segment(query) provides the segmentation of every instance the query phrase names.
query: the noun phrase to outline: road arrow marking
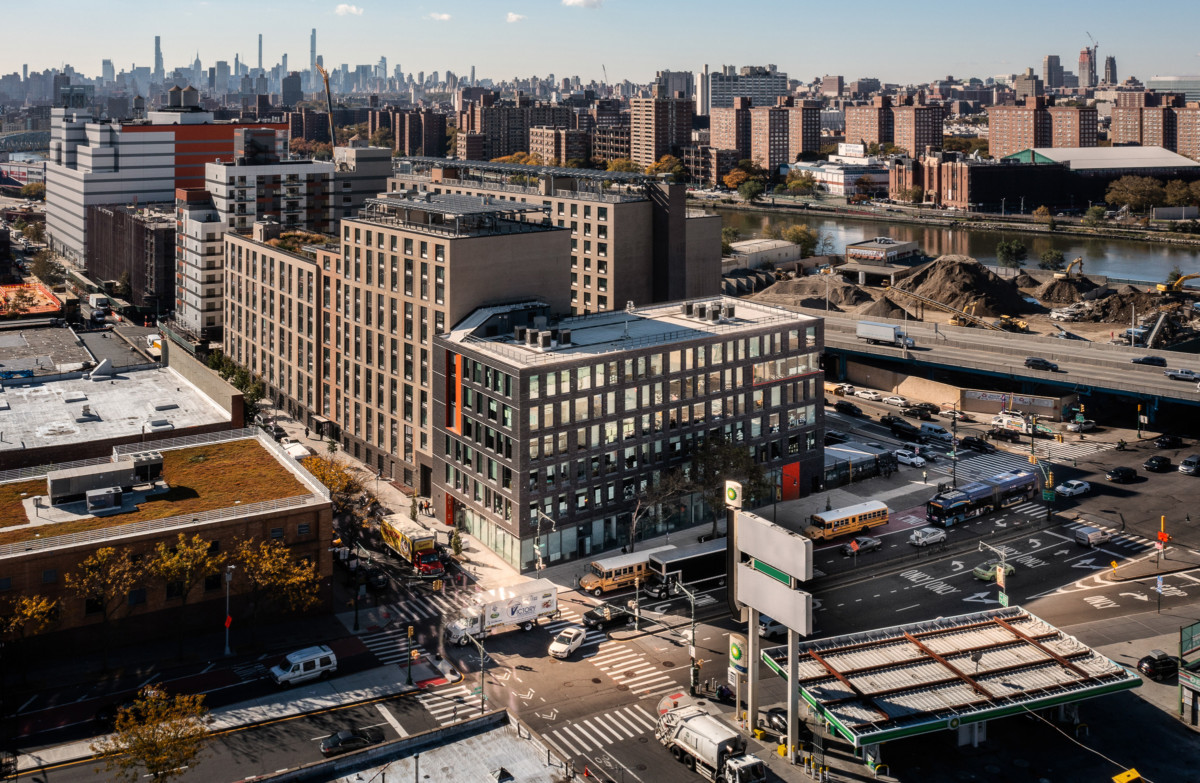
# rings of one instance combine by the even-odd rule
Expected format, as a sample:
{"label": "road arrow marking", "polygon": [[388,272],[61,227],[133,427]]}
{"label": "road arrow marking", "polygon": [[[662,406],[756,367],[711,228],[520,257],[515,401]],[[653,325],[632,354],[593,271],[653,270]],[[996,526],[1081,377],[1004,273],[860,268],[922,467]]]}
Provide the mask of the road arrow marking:
{"label": "road arrow marking", "polygon": [[1098,565],[1094,564],[1094,558],[1088,558],[1072,564],[1072,567],[1077,568],[1082,568],[1094,570],[1107,568],[1102,564]]}
{"label": "road arrow marking", "polygon": [[557,708],[554,708],[549,714],[535,713],[538,717],[547,720],[553,721],[556,717],[558,713]]}
{"label": "road arrow marking", "polygon": [[1126,596],[1134,598],[1138,600],[1145,601],[1149,600],[1148,596],[1138,593],[1133,593],[1123,592],[1118,594],[1121,596]]}
{"label": "road arrow marking", "polygon": [[955,560],[951,562],[953,570],[956,571],[962,570],[965,566],[963,562]]}
{"label": "road arrow marking", "polygon": [[1036,539],[1030,539],[1029,542],[1032,548],[1036,549],[1040,548],[1041,544],[1040,540]]}
{"label": "road arrow marking", "polygon": [[1066,549],[1062,549],[1054,552],[1053,554],[1056,556],[1066,555],[1070,553],[1070,550]]}
{"label": "road arrow marking", "polygon": [[516,698],[523,700],[527,700],[531,699],[535,692],[534,689],[530,689],[526,694],[516,694]]}
{"label": "road arrow marking", "polygon": [[998,527],[1003,528],[1007,527],[1007,523],[998,520],[996,521],[995,522],[995,526]]}
{"label": "road arrow marking", "polygon": [[988,598],[989,593],[981,592],[963,599],[964,602],[976,602],[988,604],[999,604],[1000,600]]}
{"label": "road arrow marking", "polygon": [[500,670],[502,671],[493,673],[493,678],[498,680],[505,681],[509,680],[512,676],[512,672],[509,670]]}

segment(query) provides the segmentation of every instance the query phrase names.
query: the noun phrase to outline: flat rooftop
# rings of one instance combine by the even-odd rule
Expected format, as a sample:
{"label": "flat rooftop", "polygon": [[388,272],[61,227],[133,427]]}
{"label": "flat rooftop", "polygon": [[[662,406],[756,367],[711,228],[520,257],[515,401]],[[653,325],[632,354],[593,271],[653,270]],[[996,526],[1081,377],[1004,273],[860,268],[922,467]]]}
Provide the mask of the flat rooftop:
{"label": "flat rooftop", "polygon": [[[230,421],[230,415],[180,375],[166,367],[118,372],[107,376],[94,375],[93,379],[62,377],[9,380],[0,385],[0,465],[5,452],[112,439],[137,435],[145,431],[162,432]],[[66,332],[62,330],[43,330],[47,332]],[[0,340],[9,333],[0,332]]]}
{"label": "flat rooftop", "polygon": [[[0,381],[22,371],[32,371],[34,375],[75,371],[94,359],[92,355],[80,345],[74,333],[69,329],[40,327],[27,329],[0,330]],[[4,414],[0,411],[0,423]],[[1,395],[4,387],[0,387]]]}
{"label": "flat rooftop", "polygon": [[474,171],[533,176],[547,175],[584,180],[609,181],[625,183],[639,183],[656,181],[659,177],[638,172],[616,172],[545,165],[532,165],[487,161],[465,160],[417,156],[408,156],[395,159],[396,164],[414,164],[419,167],[450,169],[469,169]]}
{"label": "flat rooftop", "polygon": [[[395,191],[367,199],[365,205],[354,219],[362,221],[435,235],[462,237],[567,230],[551,226],[548,221],[549,208],[541,205],[524,204],[496,198],[409,191]],[[533,222],[527,219],[528,214],[546,214],[547,222]]]}
{"label": "flat rooftop", "polygon": [[[164,526],[216,520],[230,515],[244,516],[254,511],[256,505],[295,497],[297,506],[309,501],[322,502],[328,497],[319,483],[270,439],[253,429],[211,435],[208,444],[192,445],[192,439],[182,438],[118,447],[118,456],[144,451],[160,452],[163,457],[162,478],[152,484],[140,485],[124,495],[122,507],[89,514],[84,500],[49,506],[47,474],[64,468],[63,464],[16,472],[20,477],[0,483],[0,557],[22,553],[35,539],[40,549],[55,546],[55,538],[108,529],[137,524],[141,530],[154,523]],[[113,460],[100,459],[86,461],[96,465]]]}
{"label": "flat rooftop", "polygon": [[[831,728],[858,747],[941,730],[956,730],[960,725],[998,718],[1139,687],[1142,678],[1020,607],[1009,607],[799,643],[798,673],[799,694]],[[765,650],[761,657],[777,674],[787,676],[787,646]]]}
{"label": "flat rooftop", "polygon": [[[465,344],[513,364],[541,364],[578,361],[585,358],[657,345],[668,345],[719,335],[731,335],[773,324],[791,323],[799,327],[815,324],[817,319],[777,307],[730,297],[719,296],[561,319],[556,328],[570,331],[570,344],[559,343],[544,349],[517,340],[513,333],[493,338],[480,338],[474,333],[485,321],[506,308],[485,308],[467,317],[449,335],[450,341]],[[686,314],[686,306],[691,306],[693,313],[719,307],[722,316],[714,321]],[[511,310],[525,309],[530,303],[512,305]]]}
{"label": "flat rooftop", "polygon": [[1108,147],[1031,148],[1006,156],[1004,160],[1018,160],[1029,163],[1046,163],[1053,162],[1066,163],[1071,170],[1102,169],[1158,169],[1195,168],[1200,167],[1200,163],[1157,146],[1119,146]]}

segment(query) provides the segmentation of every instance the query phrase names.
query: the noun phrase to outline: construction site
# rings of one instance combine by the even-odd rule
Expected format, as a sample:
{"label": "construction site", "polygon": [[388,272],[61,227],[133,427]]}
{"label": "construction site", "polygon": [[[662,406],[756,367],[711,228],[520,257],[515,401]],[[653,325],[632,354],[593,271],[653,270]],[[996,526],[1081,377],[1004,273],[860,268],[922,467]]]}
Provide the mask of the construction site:
{"label": "construction site", "polygon": [[970,256],[947,255],[891,275],[895,283],[882,278],[877,285],[848,283],[835,266],[821,274],[797,277],[777,273],[775,282],[749,297],[766,303],[843,313],[863,318],[904,318],[949,326],[1032,334],[1068,340],[1092,341],[1200,353],[1200,289],[1185,284],[1200,275],[1184,275],[1170,284],[1138,286],[1110,283],[1106,277],[1085,275],[1083,258],[1074,259],[1064,271],[1021,270],[1012,277],[1002,277]]}

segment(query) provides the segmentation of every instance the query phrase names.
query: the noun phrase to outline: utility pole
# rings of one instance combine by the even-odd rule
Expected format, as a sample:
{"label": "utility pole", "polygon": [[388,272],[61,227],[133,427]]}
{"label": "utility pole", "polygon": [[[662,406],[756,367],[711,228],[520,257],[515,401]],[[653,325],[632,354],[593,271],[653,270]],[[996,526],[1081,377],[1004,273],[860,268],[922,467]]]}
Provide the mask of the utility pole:
{"label": "utility pole", "polygon": [[471,633],[464,633],[464,637],[472,643],[477,648],[480,658],[480,683],[479,687],[481,716],[485,711],[485,705],[486,697],[484,692],[486,659],[486,653],[482,641],[477,639]]}
{"label": "utility pole", "polygon": [[695,594],[677,579],[676,584],[677,589],[688,597],[690,602],[690,628],[689,643],[690,671],[690,695],[696,696],[699,677],[699,670],[696,657],[695,616]]}

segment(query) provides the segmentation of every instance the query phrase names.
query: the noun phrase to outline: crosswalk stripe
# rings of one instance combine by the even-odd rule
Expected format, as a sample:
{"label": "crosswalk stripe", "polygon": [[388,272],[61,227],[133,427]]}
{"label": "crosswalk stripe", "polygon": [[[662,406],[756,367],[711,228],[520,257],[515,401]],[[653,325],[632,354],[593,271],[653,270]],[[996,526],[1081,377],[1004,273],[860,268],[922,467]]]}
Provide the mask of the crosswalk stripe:
{"label": "crosswalk stripe", "polygon": [[614,712],[606,715],[607,721],[604,725],[620,739],[622,734],[627,739],[633,738],[635,734],[629,730],[627,726],[618,719],[618,714]]}
{"label": "crosswalk stripe", "polygon": [[557,730],[550,733],[549,738],[551,742],[560,753],[565,756],[573,756],[581,753],[574,746],[570,744],[562,734]]}
{"label": "crosswalk stripe", "polygon": [[657,723],[653,717],[643,708],[637,704],[624,708],[624,711],[629,713],[634,718],[641,721],[648,731],[654,731],[657,727]]}
{"label": "crosswalk stripe", "polygon": [[621,662],[641,658],[640,654],[634,651],[624,650],[616,653],[600,655],[591,659],[593,663],[603,668],[612,665],[621,665]]}
{"label": "crosswalk stripe", "polygon": [[639,725],[634,723],[631,718],[623,713],[621,710],[612,712],[610,716],[614,722],[618,723],[631,737],[643,734],[646,731]]}
{"label": "crosswalk stripe", "polygon": [[650,670],[648,673],[626,679],[622,684],[628,685],[632,688],[635,683],[639,685],[646,685],[645,680],[654,679],[659,679],[663,677],[671,678],[658,670]]}
{"label": "crosswalk stripe", "polygon": [[589,728],[596,735],[600,737],[603,742],[599,744],[609,744],[616,740],[608,738],[608,735],[597,726],[592,725],[591,719],[586,719],[580,722]]}
{"label": "crosswalk stripe", "polygon": [[571,737],[576,744],[580,746],[581,750],[577,752],[587,752],[591,747],[590,743],[580,739],[576,735],[572,728],[579,730],[580,734],[584,734],[582,730],[578,725],[574,726],[563,726],[560,731]]}
{"label": "crosswalk stripe", "polygon": [[669,684],[673,687],[668,690],[680,687],[668,677],[664,677],[655,680],[643,683],[635,687],[630,688],[631,692],[639,694],[643,694],[667,684]]}

